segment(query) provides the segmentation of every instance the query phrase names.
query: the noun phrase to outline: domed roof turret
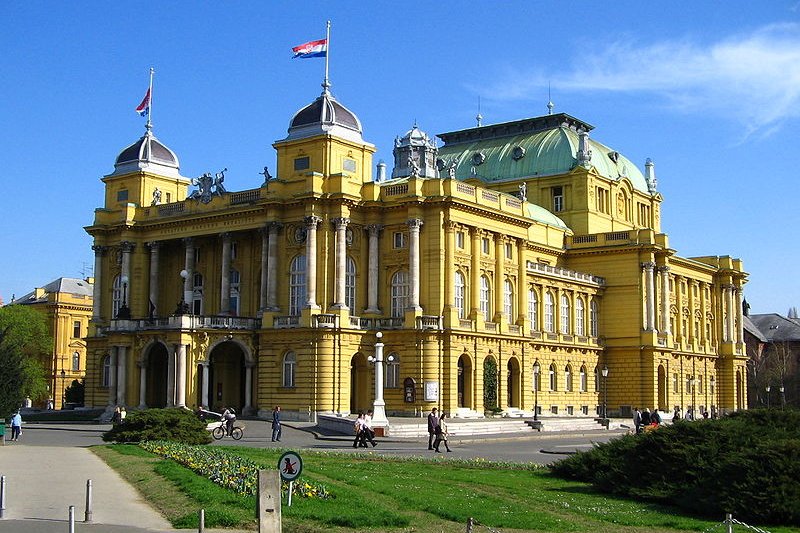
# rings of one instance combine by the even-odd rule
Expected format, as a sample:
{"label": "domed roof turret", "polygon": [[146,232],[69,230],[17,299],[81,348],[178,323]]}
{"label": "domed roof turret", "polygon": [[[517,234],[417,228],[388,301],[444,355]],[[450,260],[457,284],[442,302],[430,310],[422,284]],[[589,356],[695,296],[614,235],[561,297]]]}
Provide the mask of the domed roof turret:
{"label": "domed roof turret", "polygon": [[435,165],[437,150],[436,145],[432,138],[419,128],[415,122],[412,128],[403,136],[395,139],[393,153],[395,162],[392,174],[392,179],[412,176],[416,177],[439,178],[439,173]]}
{"label": "domed roof turret", "polygon": [[141,170],[146,170],[160,175],[179,176],[179,161],[177,155],[170,149],[156,138],[148,126],[146,133],[134,143],[122,150],[115,162],[115,171],[110,175],[119,175]]}
{"label": "domed roof turret", "polygon": [[361,123],[355,114],[340,103],[331,94],[325,85],[325,89],[321,95],[310,104],[298,111],[293,117],[289,124],[287,140],[311,137],[322,134],[329,134],[358,142],[363,143]]}

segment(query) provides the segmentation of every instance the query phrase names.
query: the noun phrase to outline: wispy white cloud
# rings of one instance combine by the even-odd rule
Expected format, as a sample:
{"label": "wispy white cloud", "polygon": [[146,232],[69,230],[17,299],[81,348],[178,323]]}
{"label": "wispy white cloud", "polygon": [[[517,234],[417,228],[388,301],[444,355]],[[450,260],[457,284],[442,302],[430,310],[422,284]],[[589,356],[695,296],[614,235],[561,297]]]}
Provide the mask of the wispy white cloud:
{"label": "wispy white cloud", "polygon": [[604,91],[645,94],[663,99],[664,104],[688,113],[703,112],[727,117],[742,123],[749,134],[767,135],[779,128],[784,119],[800,117],[800,24],[788,23],[766,26],[746,34],[738,34],[710,44],[688,39],[643,44],[633,40],[623,40],[606,44],[593,44],[581,49],[590,52],[575,56],[565,71],[548,73],[508,72],[490,93],[498,100],[528,100],[532,94],[541,95],[541,88],[549,82],[560,91]]}

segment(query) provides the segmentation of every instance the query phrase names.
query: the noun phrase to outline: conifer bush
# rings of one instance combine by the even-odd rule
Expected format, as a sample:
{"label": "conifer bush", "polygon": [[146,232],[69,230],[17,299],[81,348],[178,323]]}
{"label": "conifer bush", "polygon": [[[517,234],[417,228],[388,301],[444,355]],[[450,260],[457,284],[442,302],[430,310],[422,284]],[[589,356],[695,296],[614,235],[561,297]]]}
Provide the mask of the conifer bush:
{"label": "conifer bush", "polygon": [[559,477],[590,482],[602,491],[652,501],[677,505],[691,512],[718,519],[731,512],[739,520],[761,523],[800,525],[800,437],[800,410],[762,409],[738,412],[717,420],[683,421],[639,435],[626,435],[569,457],[554,464],[550,470]]}
{"label": "conifer bush", "polygon": [[212,441],[210,433],[206,428],[207,424],[190,411],[182,408],[168,408],[166,409],[150,409],[131,412],[124,421],[103,434],[102,439],[107,442],[128,443],[136,443],[146,441],[167,441],[188,444],[206,444]]}

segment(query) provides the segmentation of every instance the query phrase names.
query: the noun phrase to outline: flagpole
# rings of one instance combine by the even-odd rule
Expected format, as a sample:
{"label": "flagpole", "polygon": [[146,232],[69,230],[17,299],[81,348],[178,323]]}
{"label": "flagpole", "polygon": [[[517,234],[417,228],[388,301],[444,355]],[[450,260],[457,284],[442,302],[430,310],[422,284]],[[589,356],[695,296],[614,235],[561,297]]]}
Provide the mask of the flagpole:
{"label": "flagpole", "polygon": [[323,84],[324,92],[328,94],[330,85],[329,80],[329,65],[330,43],[330,31],[331,23],[328,19],[326,29],[326,44],[325,67],[325,75]]}
{"label": "flagpole", "polygon": [[150,70],[149,91],[148,89],[149,97],[149,103],[148,116],[146,126],[146,128],[149,132],[152,128],[152,121],[151,123],[152,115],[152,107],[153,95],[152,93],[153,85],[154,69],[152,66]]}

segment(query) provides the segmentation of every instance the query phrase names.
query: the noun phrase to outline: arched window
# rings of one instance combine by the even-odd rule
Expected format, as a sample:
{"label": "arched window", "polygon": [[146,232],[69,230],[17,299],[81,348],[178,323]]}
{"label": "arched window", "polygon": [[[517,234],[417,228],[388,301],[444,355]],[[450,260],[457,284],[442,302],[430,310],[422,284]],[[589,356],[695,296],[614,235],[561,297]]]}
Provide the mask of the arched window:
{"label": "arched window", "polygon": [[580,391],[583,392],[587,392],[587,370],[585,365],[583,365],[580,369]]}
{"label": "arched window", "polygon": [[567,364],[564,369],[565,387],[565,391],[571,392],[573,388],[571,366]]}
{"label": "arched window", "polygon": [[570,334],[570,304],[569,299],[566,294],[561,296],[560,315],[560,334]]}
{"label": "arched window", "polygon": [[290,265],[289,294],[289,306],[288,310],[290,316],[299,316],[307,298],[306,279],[306,255],[300,254],[293,259]]}
{"label": "arched window", "polygon": [[389,354],[386,360],[385,388],[400,388],[400,359],[398,354],[393,352]]}
{"label": "arched window", "polygon": [[408,272],[401,270],[395,273],[391,280],[391,316],[397,318],[403,317],[405,311],[408,306],[409,288]]}
{"label": "arched window", "polygon": [[229,312],[236,317],[240,311],[240,274],[236,269],[231,269],[229,277],[230,282],[229,301]]}
{"label": "arched window", "polygon": [[506,279],[504,282],[504,314],[508,323],[513,323],[513,288],[512,284],[510,280]]}
{"label": "arched window", "polygon": [[112,317],[116,317],[118,315],[119,309],[122,305],[123,293],[121,280],[121,276],[117,275],[113,280],[112,301]]}
{"label": "arched window", "polygon": [[290,388],[295,387],[296,365],[296,354],[290,351],[285,354],[283,361],[283,377],[282,381],[283,387]]}
{"label": "arched window", "polygon": [[355,308],[356,302],[356,264],[352,257],[347,257],[345,277],[345,304],[352,312]]}
{"label": "arched window", "polygon": [[590,335],[594,337],[598,337],[598,327],[599,317],[598,306],[597,301],[593,299],[590,303]]}
{"label": "arched window", "polygon": [[550,391],[557,391],[557,373],[556,369],[555,364],[551,364],[549,368],[549,383]]}
{"label": "arched window", "polygon": [[454,287],[455,291],[454,298],[454,305],[458,311],[458,318],[464,318],[465,314],[464,303],[465,305],[465,283],[463,274],[459,271],[455,271]]}
{"label": "arched window", "polygon": [[488,276],[483,275],[480,280],[480,310],[486,322],[491,320],[491,294]]}
{"label": "arched window", "polygon": [[80,354],[78,351],[74,351],[72,355],[72,371],[79,371],[80,369]]}
{"label": "arched window", "polygon": [[538,319],[538,296],[537,291],[532,288],[529,289],[528,306],[528,316],[530,323],[530,327],[532,331],[538,331],[540,327]]}
{"label": "arched window", "polygon": [[584,318],[585,310],[584,301],[582,297],[576,297],[575,308],[575,334],[581,336],[585,336],[585,316]]}
{"label": "arched window", "polygon": [[554,302],[553,298],[552,293],[548,291],[545,295],[544,304],[544,327],[545,331],[550,333],[554,332]]}
{"label": "arched window", "polygon": [[102,360],[102,368],[101,387],[107,388],[110,386],[111,366],[111,360],[110,355],[105,355]]}
{"label": "arched window", "polygon": [[204,282],[202,273],[194,273],[193,278],[192,300],[191,304],[192,314],[198,315],[202,315],[204,307],[203,298],[203,284]]}

